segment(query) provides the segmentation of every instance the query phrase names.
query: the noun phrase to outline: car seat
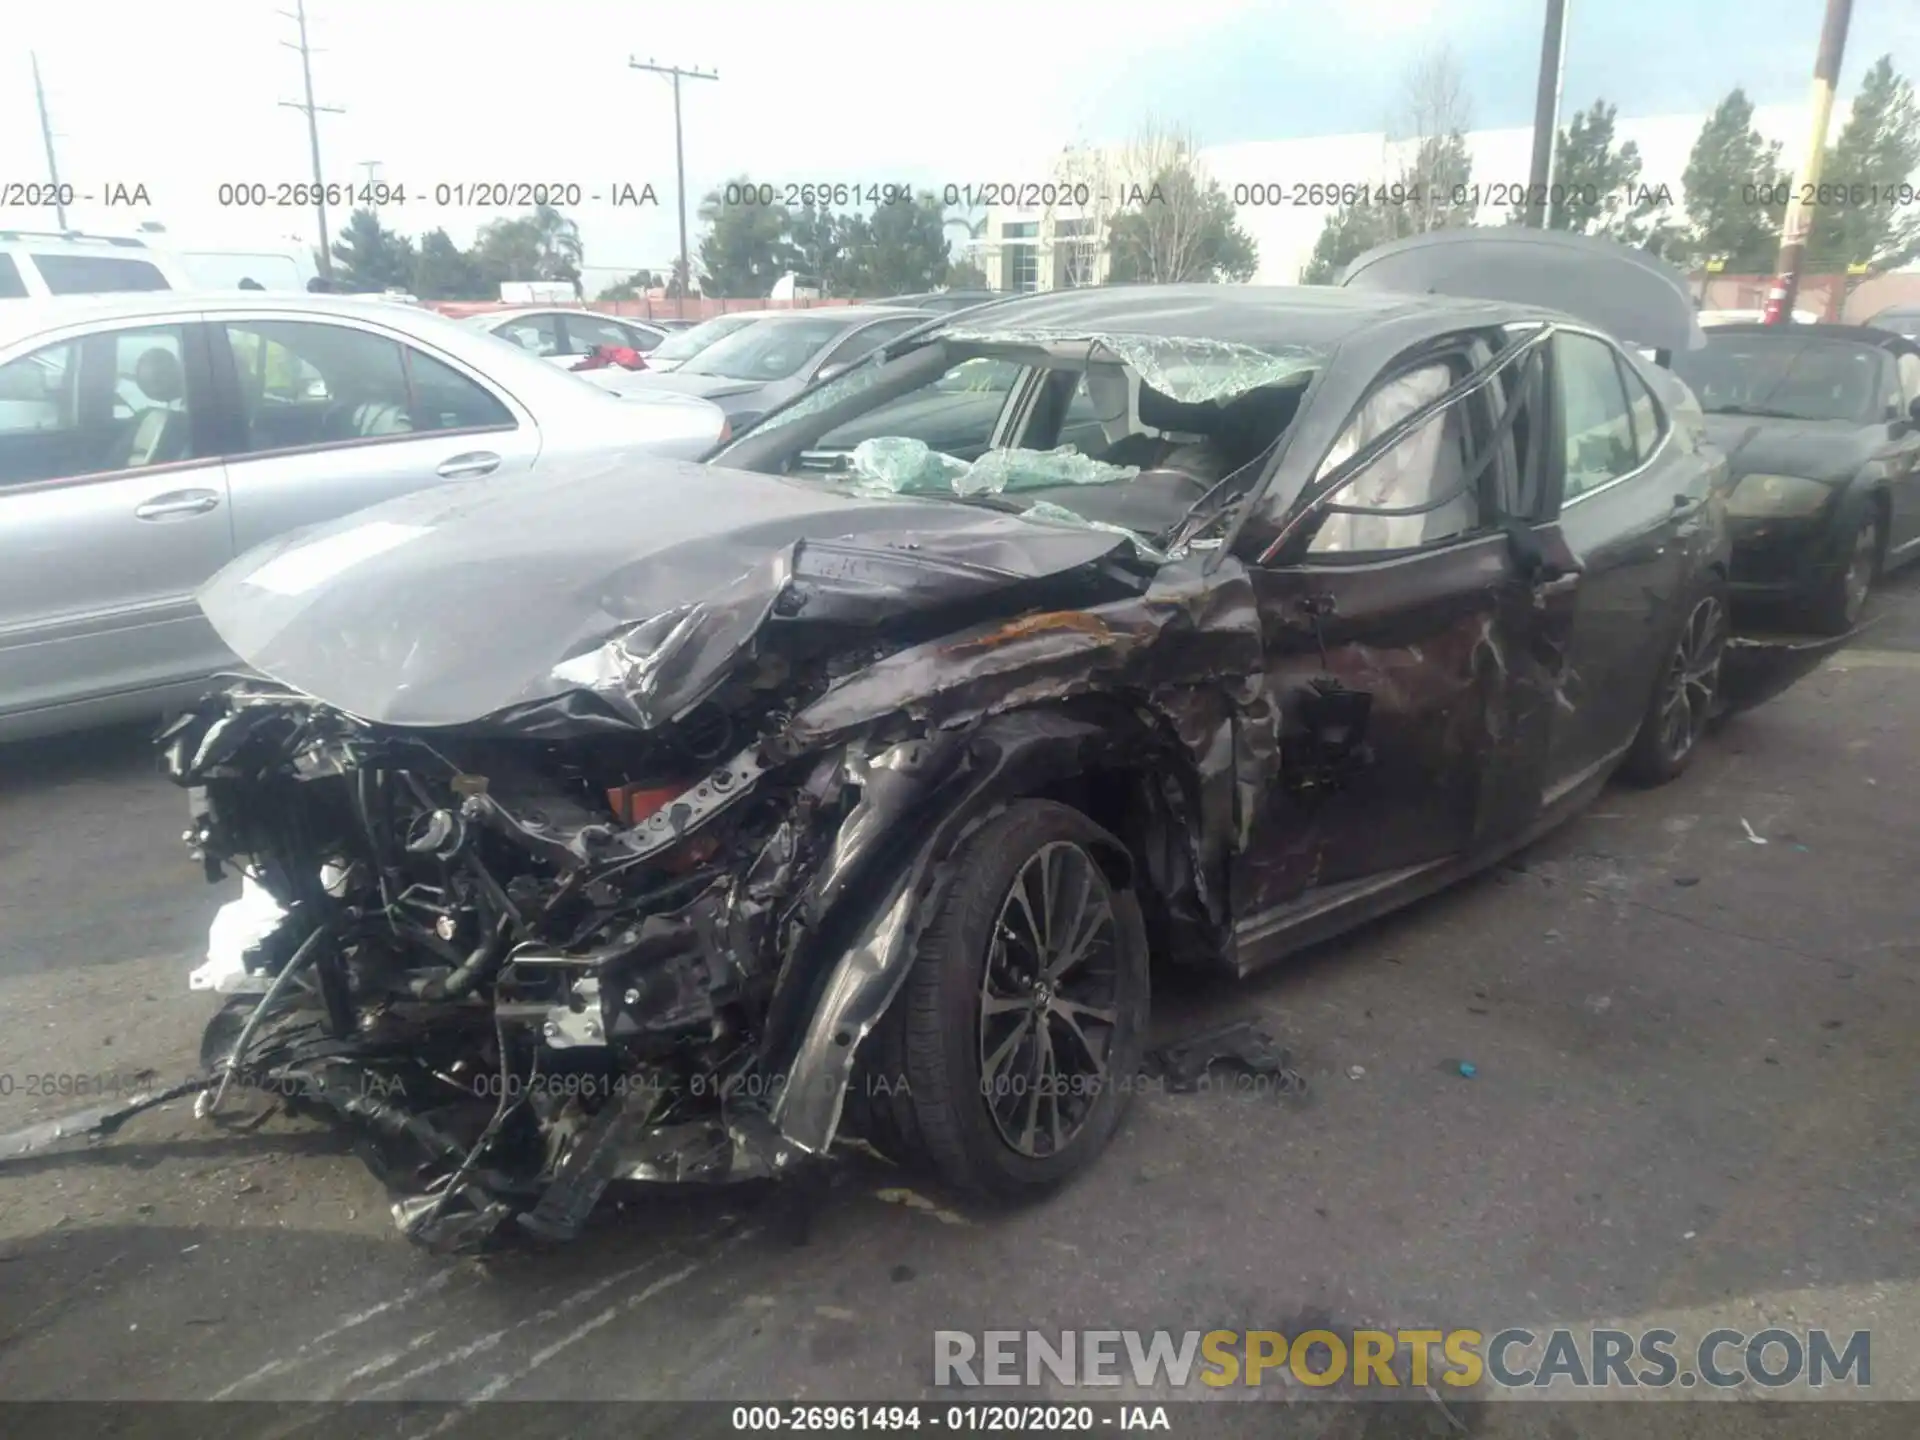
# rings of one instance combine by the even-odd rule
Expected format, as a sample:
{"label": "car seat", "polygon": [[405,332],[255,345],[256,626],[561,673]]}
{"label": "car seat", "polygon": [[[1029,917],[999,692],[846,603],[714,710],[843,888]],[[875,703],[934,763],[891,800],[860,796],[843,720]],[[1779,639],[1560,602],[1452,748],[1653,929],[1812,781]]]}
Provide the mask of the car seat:
{"label": "car seat", "polygon": [[189,449],[189,420],[184,410],[177,408],[185,395],[184,374],[179,358],[169,349],[154,345],[139,356],[132,376],[139,390],[155,404],[141,411],[135,422],[123,468],[136,468],[168,463],[187,457]]}

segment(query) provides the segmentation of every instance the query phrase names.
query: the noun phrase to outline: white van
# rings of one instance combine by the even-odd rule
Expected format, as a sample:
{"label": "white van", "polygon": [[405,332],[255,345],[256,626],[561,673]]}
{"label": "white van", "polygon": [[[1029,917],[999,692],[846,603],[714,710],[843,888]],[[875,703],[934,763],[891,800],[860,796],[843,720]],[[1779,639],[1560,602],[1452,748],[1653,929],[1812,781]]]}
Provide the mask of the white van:
{"label": "white van", "polygon": [[0,299],[138,291],[259,289],[272,292],[306,293],[309,280],[317,273],[311,255],[304,252],[169,250],[140,237],[90,235],[80,232],[37,232],[0,230]]}
{"label": "white van", "polygon": [[308,284],[318,273],[309,253],[301,252],[183,250],[178,253],[179,263],[189,277],[192,288],[224,291],[259,288],[271,292],[307,292]]}
{"label": "white van", "polygon": [[41,298],[64,295],[193,289],[190,279],[176,258],[136,237],[89,236],[78,232],[43,232],[0,230],[0,298]]}

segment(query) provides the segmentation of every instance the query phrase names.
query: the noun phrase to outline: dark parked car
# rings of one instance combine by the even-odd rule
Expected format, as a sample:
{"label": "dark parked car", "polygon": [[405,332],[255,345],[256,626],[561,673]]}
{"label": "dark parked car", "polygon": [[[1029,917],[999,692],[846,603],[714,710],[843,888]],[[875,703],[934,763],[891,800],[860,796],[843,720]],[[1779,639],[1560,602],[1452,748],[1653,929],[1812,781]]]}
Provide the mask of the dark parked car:
{"label": "dark parked car", "polygon": [[[209,1059],[365,1132],[408,1235],[434,1246],[474,1246],[506,1232],[572,1236],[611,1180],[715,1180],[791,1173],[847,1131],[986,1197],[1040,1194],[1089,1165],[1121,1121],[1149,1017],[1149,961],[1246,973],[1476,871],[1576,812],[1619,767],[1656,782],[1685,769],[1726,692],[1771,654],[1728,642],[1719,456],[1683,386],[1627,349],[1696,343],[1684,283],[1635,254],[1594,244],[1515,280],[1516,301],[1336,288],[1152,287],[1054,292],[905,336],[771,415],[709,462],[584,467],[563,482],[443,487],[259,550],[218,577],[202,601],[223,636],[259,673],[183,717],[163,739],[170,772],[196,796],[191,843],[212,873],[245,860],[245,894],[221,915],[195,985],[236,996],[208,1029]],[[996,394],[963,435],[934,395]],[[1400,252],[1394,283],[1430,288]]]}
{"label": "dark parked car", "polygon": [[883,303],[938,313],[952,313],[973,308],[998,300],[1009,298],[1013,292],[1000,292],[989,290],[945,290],[892,297]]}
{"label": "dark parked car", "polygon": [[676,363],[670,372],[646,375],[646,384],[710,400],[727,412],[734,434],[742,433],[769,410],[800,393],[810,385],[840,372],[880,345],[926,323],[930,314],[888,306],[847,306],[750,313],[752,320]]}
{"label": "dark parked car", "polygon": [[1920,551],[1920,345],[1886,329],[1838,325],[1741,325],[1714,327],[1705,347],[1675,358],[1675,371],[1690,385],[1706,413],[1708,433],[1730,459],[1735,484],[1728,502],[1734,550],[1731,594],[1741,614],[1797,616],[1821,631],[1842,632],[1857,624],[1875,576]]}

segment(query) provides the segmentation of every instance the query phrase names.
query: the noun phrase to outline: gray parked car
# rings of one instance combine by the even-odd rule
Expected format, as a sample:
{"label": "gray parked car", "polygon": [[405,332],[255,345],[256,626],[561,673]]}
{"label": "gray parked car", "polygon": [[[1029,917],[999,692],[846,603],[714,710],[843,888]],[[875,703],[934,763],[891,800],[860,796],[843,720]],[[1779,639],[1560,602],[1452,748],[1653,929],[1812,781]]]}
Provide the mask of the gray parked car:
{"label": "gray parked car", "polygon": [[669,374],[640,371],[632,393],[657,388],[710,399],[725,409],[736,434],[819,379],[830,379],[879,346],[927,323],[934,315],[895,307],[848,306],[750,312],[755,322],[743,326],[685,360]]}
{"label": "gray parked car", "polygon": [[[695,458],[724,436],[726,419],[712,403],[670,394],[617,397],[473,328],[418,309],[347,297],[161,292],[16,301],[0,310],[0,615],[0,740],[157,713],[198,693],[207,676],[235,664],[193,599],[198,586],[238,554],[269,538],[430,484],[551,469],[557,461],[646,454]],[[327,574],[363,559],[366,545],[403,540],[389,529],[327,559]],[[290,583],[318,584],[317,571]]]}
{"label": "gray parked car", "polygon": [[646,355],[648,372],[667,373],[679,368],[688,361],[720,340],[764,318],[770,313],[789,313],[753,311],[723,314],[675,331]]}

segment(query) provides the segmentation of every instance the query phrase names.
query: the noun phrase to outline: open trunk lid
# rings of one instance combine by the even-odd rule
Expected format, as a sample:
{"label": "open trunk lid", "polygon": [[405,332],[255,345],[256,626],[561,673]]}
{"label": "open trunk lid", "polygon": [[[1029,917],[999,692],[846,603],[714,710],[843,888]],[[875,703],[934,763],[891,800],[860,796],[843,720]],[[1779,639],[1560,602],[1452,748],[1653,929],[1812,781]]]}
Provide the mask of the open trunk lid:
{"label": "open trunk lid", "polygon": [[1557,310],[1584,321],[1631,345],[1668,352],[1700,348],[1705,342],[1685,275],[1646,253],[1608,240],[1559,232],[1507,227],[1431,231],[1378,246],[1353,260],[1340,278],[1343,286],[1501,301]]}

